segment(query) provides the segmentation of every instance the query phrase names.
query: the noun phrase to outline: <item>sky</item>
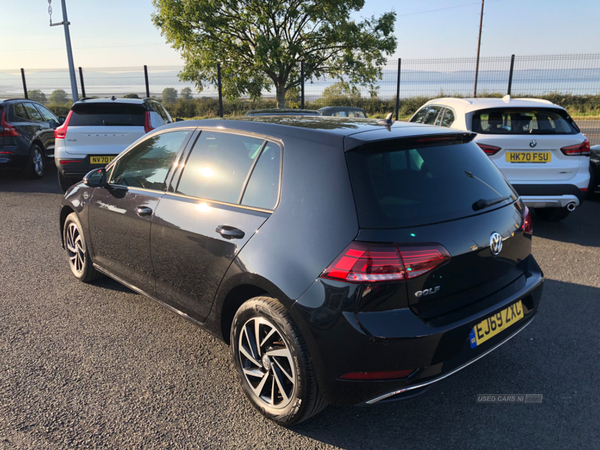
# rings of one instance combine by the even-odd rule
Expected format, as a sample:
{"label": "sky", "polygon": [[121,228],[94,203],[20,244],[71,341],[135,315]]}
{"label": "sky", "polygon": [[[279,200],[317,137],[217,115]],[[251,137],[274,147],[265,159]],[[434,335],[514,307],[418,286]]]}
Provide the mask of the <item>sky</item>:
{"label": "sky", "polygon": [[[486,0],[482,38],[481,57],[492,56],[589,53],[600,53],[600,39],[598,35],[599,0]],[[66,0],[75,65],[86,68],[103,67],[165,66],[183,65],[183,61],[177,52],[169,46],[150,20],[154,9],[151,0]],[[440,0],[400,1],[365,0],[364,8],[355,14],[355,18],[378,16],[393,9],[397,15],[395,31],[398,41],[398,47],[393,57],[414,58],[474,57],[476,53],[481,2],[476,0]],[[3,19],[0,29],[0,70],[54,68],[68,68],[63,27],[50,27],[47,0],[0,0],[0,15]],[[63,21],[60,0],[52,0],[53,22]]]}

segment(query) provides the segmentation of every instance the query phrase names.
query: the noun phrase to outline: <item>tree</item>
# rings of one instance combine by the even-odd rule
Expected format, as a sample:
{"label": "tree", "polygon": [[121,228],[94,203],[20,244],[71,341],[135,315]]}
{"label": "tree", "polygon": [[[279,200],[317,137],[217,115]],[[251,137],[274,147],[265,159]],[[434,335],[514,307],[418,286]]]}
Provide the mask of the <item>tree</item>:
{"label": "tree", "polygon": [[180,51],[186,63],[179,79],[194,82],[198,90],[202,91],[205,80],[210,84],[217,85],[216,64],[222,62],[223,93],[231,99],[245,94],[258,99],[264,89],[269,90],[274,86],[279,108],[285,107],[285,93],[300,84],[300,61],[305,61],[305,79],[318,78],[325,74],[337,79],[346,79],[352,84],[364,85],[373,83],[381,77],[381,67],[396,47],[396,39],[393,35],[395,12],[384,13],[380,18],[373,17],[356,22],[349,16],[363,7],[363,0],[152,0],[156,10],[152,17],[155,24],[173,47]]}
{"label": "tree", "polygon": [[359,90],[356,86],[352,86],[346,82],[342,81],[333,84],[327,87],[323,90],[322,97],[324,98],[347,97],[345,98],[357,99],[361,97],[361,94]]}
{"label": "tree", "polygon": [[44,104],[48,101],[44,93],[40,90],[30,90],[26,92],[29,99],[35,101],[39,103]]}
{"label": "tree", "polygon": [[58,105],[62,105],[68,102],[69,100],[67,94],[64,90],[60,89],[58,90],[54,90],[51,94],[49,99],[49,103],[52,104]]}
{"label": "tree", "polygon": [[123,98],[131,98],[138,99],[141,98],[137,95],[139,94],[134,93],[130,93],[125,95],[124,94]]}
{"label": "tree", "polygon": [[185,100],[193,100],[193,97],[191,88],[187,87],[186,87],[182,89],[180,93],[180,98],[184,99]]}
{"label": "tree", "polygon": [[177,98],[177,90],[173,88],[170,87],[166,87],[162,92],[162,102],[165,104],[173,104],[176,102]]}

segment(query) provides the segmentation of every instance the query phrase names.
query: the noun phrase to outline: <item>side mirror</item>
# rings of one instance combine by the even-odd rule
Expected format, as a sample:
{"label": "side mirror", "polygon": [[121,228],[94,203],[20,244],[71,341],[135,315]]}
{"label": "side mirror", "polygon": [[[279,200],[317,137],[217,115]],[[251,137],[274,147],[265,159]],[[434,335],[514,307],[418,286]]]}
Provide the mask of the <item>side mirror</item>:
{"label": "side mirror", "polygon": [[99,169],[95,169],[87,173],[83,178],[83,182],[86,186],[94,188],[101,187],[106,187],[108,183],[106,179],[106,171],[104,167]]}
{"label": "side mirror", "polygon": [[181,122],[185,120],[181,118],[177,118],[176,117],[175,122]]}
{"label": "side mirror", "polygon": [[60,116],[58,117],[59,125],[65,124],[64,123],[66,119],[66,117],[64,116]]}
{"label": "side mirror", "polygon": [[48,123],[50,127],[50,128],[55,129],[59,126],[59,123],[53,120],[50,120]]}

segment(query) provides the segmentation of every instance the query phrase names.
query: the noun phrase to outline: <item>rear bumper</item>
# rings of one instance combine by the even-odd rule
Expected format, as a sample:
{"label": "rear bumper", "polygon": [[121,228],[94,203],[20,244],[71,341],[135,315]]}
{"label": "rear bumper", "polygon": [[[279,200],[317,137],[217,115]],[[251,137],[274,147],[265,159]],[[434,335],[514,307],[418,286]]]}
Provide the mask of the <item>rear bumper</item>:
{"label": "rear bumper", "polygon": [[[81,179],[92,170],[101,168],[105,166],[98,164],[91,164],[89,161],[89,156],[84,156],[79,158],[75,157],[60,157],[62,158],[55,157],[55,163],[58,170],[67,178]],[[61,161],[81,161],[79,162],[69,162],[66,164],[62,164]],[[108,156],[116,156],[114,155],[105,155]]]}
{"label": "rear bumper", "polygon": [[[542,184],[513,184],[513,186],[519,194],[526,206],[535,208],[556,207],[565,207],[570,204],[574,203],[577,207],[582,203],[586,195],[586,191],[582,191],[580,187],[572,184],[558,184],[554,185]],[[588,188],[589,178],[584,188]]]}
{"label": "rear bumper", "polygon": [[[301,304],[301,299],[292,307],[291,311],[309,346],[323,396],[329,403],[340,405],[372,404],[381,401],[392,400],[397,396],[403,397],[411,391],[416,392],[461,370],[502,345],[530,323],[537,312],[543,289],[543,274],[533,257],[528,257],[528,271],[517,280],[491,296],[469,306],[428,322],[421,320],[409,309],[360,313],[342,312],[324,329],[310,319],[325,313]],[[522,301],[524,316],[519,322],[475,348],[471,348],[469,335],[474,325],[520,300]],[[354,372],[382,372],[406,370],[414,370],[407,378],[381,381],[355,381],[339,379],[343,374]]]}

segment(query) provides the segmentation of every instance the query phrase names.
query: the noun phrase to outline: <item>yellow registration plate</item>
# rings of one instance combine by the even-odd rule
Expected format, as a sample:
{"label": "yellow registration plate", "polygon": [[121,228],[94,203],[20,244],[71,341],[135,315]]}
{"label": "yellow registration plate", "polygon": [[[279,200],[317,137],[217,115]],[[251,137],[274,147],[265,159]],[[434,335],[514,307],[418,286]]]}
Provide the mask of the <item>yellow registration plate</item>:
{"label": "yellow registration plate", "polygon": [[506,152],[506,161],[513,163],[546,163],[551,162],[551,152]]}
{"label": "yellow registration plate", "polygon": [[498,334],[523,318],[524,314],[521,300],[504,309],[475,325],[470,334],[470,340],[471,348],[474,348]]}
{"label": "yellow registration plate", "polygon": [[90,163],[93,164],[101,164],[105,165],[111,162],[115,157],[116,156],[91,156],[90,159]]}

